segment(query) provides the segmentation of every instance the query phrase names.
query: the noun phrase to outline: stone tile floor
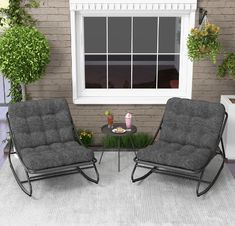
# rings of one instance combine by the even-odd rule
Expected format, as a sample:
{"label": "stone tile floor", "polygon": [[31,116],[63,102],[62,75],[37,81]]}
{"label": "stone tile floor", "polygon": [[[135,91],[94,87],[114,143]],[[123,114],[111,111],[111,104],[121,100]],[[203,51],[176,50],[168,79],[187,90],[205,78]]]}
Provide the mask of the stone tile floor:
{"label": "stone tile floor", "polygon": [[234,178],[235,178],[235,160],[232,161],[228,163],[227,162],[228,167],[230,170]]}
{"label": "stone tile floor", "polygon": [[[235,160],[230,160],[230,161],[226,163],[226,164],[231,172],[235,180]],[[2,166],[7,157],[7,156],[6,152],[3,156],[3,157],[0,158],[0,168]]]}

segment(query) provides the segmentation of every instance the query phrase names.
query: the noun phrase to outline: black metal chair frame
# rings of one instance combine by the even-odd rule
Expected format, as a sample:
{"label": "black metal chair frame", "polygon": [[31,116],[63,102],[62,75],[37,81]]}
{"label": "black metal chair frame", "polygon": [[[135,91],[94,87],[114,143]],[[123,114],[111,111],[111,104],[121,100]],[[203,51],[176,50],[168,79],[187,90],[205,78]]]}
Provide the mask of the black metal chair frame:
{"label": "black metal chair frame", "polygon": [[[227,121],[228,115],[226,111],[225,114],[224,119],[222,124],[217,142],[217,147],[216,155],[211,158],[208,161],[204,167],[200,169],[195,171],[168,165],[160,164],[152,162],[144,161],[139,160],[137,157],[134,158],[135,164],[134,168],[131,175],[131,179],[133,183],[139,181],[140,181],[146,178],[153,173],[158,173],[175,176],[181,177],[197,181],[196,193],[197,197],[198,197],[204,194],[209,191],[212,186],[214,185],[222,170],[223,169],[226,158],[223,140],[222,137],[223,132]],[[220,167],[214,178],[210,181],[206,180],[203,180],[204,173],[206,168],[209,164],[211,161],[217,154],[218,156],[219,154],[222,158],[222,162]],[[149,171],[141,177],[135,178],[134,177],[135,172],[138,167],[141,168],[149,169]],[[162,119],[153,139],[152,144],[153,144],[157,137],[161,129],[162,123],[163,123],[163,119]],[[208,185],[206,188],[200,191],[199,192],[201,183],[207,183]],[[219,147],[220,142],[221,143],[222,151]]]}
{"label": "black metal chair frame", "polygon": [[[27,168],[23,161],[21,154],[20,154],[14,141],[14,136],[12,132],[11,126],[8,113],[6,114],[8,125],[9,125],[10,135],[10,141],[8,157],[10,167],[17,182],[20,187],[24,193],[26,193],[28,196],[32,196],[32,186],[31,182],[49,178],[57,177],[72,174],[79,173],[89,181],[98,184],[99,180],[99,174],[95,164],[97,162],[96,158],[93,158],[92,161],[87,162],[81,162],[64,166],[56,167],[40,170],[34,170]],[[20,180],[13,166],[11,158],[11,155],[15,155],[13,154],[17,155],[20,161],[23,166],[26,176],[27,180]],[[96,175],[96,179],[94,179],[88,176],[84,171],[84,170],[94,168]],[[73,122],[72,122],[74,134],[78,140],[80,145],[83,145],[79,137],[80,136],[77,136]],[[26,189],[24,185],[26,183],[28,183],[30,189]]]}

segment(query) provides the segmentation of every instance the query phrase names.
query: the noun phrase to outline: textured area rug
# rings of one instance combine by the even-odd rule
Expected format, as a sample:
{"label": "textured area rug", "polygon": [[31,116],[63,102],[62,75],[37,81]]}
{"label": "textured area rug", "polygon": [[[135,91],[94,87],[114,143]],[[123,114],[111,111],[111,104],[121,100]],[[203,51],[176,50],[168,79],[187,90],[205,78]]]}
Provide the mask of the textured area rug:
{"label": "textured area rug", "polygon": [[[97,185],[89,182],[79,174],[70,175],[41,181],[33,182],[33,198],[29,197],[22,192],[15,181],[9,167],[7,160],[0,170],[0,225],[5,226],[68,226],[157,226],[196,226],[200,225],[213,226],[234,225],[235,221],[235,182],[229,170],[225,167],[217,182],[213,188],[204,196],[197,198],[195,193],[196,185],[195,181],[188,180],[165,175],[153,174],[143,181],[138,183],[133,184],[130,179],[131,172],[133,168],[133,153],[121,153],[121,172],[117,173],[117,153],[113,153],[109,152],[104,154],[102,162],[98,167],[100,175],[100,183]],[[211,175],[213,167],[219,167],[219,160],[216,158],[206,175]],[[17,159],[14,159],[15,164],[18,168]],[[100,153],[95,153],[98,158]],[[90,170],[88,175],[93,175]],[[139,170],[139,174],[144,173]]]}

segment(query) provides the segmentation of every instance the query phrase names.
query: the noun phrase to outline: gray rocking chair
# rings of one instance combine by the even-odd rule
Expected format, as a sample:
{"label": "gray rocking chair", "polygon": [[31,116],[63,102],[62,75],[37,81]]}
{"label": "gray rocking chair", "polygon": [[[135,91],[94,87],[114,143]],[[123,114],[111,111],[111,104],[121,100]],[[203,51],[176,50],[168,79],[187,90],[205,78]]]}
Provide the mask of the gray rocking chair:
{"label": "gray rocking chair", "polygon": [[[11,143],[8,157],[11,169],[16,180],[21,189],[28,195],[32,196],[32,186],[30,182],[48,178],[76,173],[80,173],[91,182],[98,183],[99,179],[99,175],[95,164],[97,160],[94,157],[93,151],[84,147],[81,142],[77,143],[76,134],[67,102],[63,99],[53,99],[49,100],[38,100],[22,102],[10,105],[7,115],[10,131],[11,139]],[[27,180],[20,180],[13,166],[11,158],[14,153],[18,155],[19,159],[23,166],[26,174]],[[94,168],[96,175],[96,179],[90,178],[83,170],[90,168]],[[24,183],[29,183],[29,190],[24,185]]]}
{"label": "gray rocking chair", "polygon": [[[133,183],[144,179],[154,172],[177,176],[192,179],[197,181],[196,195],[200,196],[206,193],[214,184],[223,168],[225,160],[225,152],[222,137],[223,132],[228,116],[222,104],[203,101],[183,99],[179,98],[172,98],[168,100],[162,120],[153,140],[152,144],[145,148],[138,151],[134,160],[135,164],[131,177]],[[216,155],[220,155],[222,158],[222,162],[220,167],[214,178],[211,181],[203,180],[204,171],[210,162]],[[137,167],[150,169],[146,174],[137,178],[133,178]],[[201,182],[210,184],[206,188],[199,192]],[[218,147],[221,141],[222,150]],[[154,141],[158,138],[156,142]]]}

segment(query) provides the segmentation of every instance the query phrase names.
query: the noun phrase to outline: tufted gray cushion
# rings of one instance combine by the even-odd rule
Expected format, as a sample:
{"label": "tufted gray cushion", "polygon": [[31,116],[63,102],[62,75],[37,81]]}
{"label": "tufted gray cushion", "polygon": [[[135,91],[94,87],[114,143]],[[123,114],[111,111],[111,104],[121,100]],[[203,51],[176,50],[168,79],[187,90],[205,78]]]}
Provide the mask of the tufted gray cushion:
{"label": "tufted gray cushion", "polygon": [[63,166],[77,163],[82,162],[90,161],[94,158],[94,154],[92,150],[86,148],[80,145],[77,142],[73,141],[69,141],[71,142],[59,143],[55,143],[48,145],[44,145],[33,148],[25,148],[21,150],[21,154],[24,164],[30,169],[37,170],[51,168],[59,166]]}
{"label": "tufted gray cushion", "polygon": [[158,141],[152,145],[150,145],[144,149],[140,150],[137,154],[138,159],[149,162],[161,164],[170,166],[179,167],[185,169],[194,170],[198,170],[204,167],[209,159],[211,159],[215,154],[215,152],[211,150],[206,148],[202,148],[191,145],[183,145],[176,143],[170,143],[162,141]]}
{"label": "tufted gray cushion", "polygon": [[16,147],[19,152],[25,160],[25,164],[32,169],[41,169],[49,167],[59,166],[82,161],[91,161],[94,156],[92,151],[84,148],[75,142],[72,120],[67,103],[65,99],[51,99],[47,100],[37,100],[22,102],[10,105],[8,110],[10,123],[12,130]]}
{"label": "tufted gray cushion", "polygon": [[11,127],[14,135],[16,145],[19,149],[31,147],[36,147],[39,145],[48,145],[54,143],[65,142],[74,140],[73,128],[71,118],[66,100],[62,99],[53,99],[51,100],[44,100],[30,101],[22,102],[10,105],[8,110]]}
{"label": "tufted gray cushion", "polygon": [[182,145],[189,144],[204,148],[216,149],[216,147],[219,134],[221,126],[223,122],[225,112],[224,105],[217,103],[212,103],[204,101],[193,100],[176,98],[171,98],[167,103],[164,115],[161,133],[160,134],[160,139],[168,142],[172,142],[182,144]]}
{"label": "tufted gray cushion", "polygon": [[141,160],[176,166],[192,170],[197,170],[204,166],[207,161],[214,156],[217,149],[217,143],[220,131],[224,118],[225,110],[223,105],[218,103],[212,103],[204,101],[193,100],[177,98],[172,98],[168,100],[163,118],[162,128],[161,128],[159,141],[155,144],[139,151],[137,157]]}

